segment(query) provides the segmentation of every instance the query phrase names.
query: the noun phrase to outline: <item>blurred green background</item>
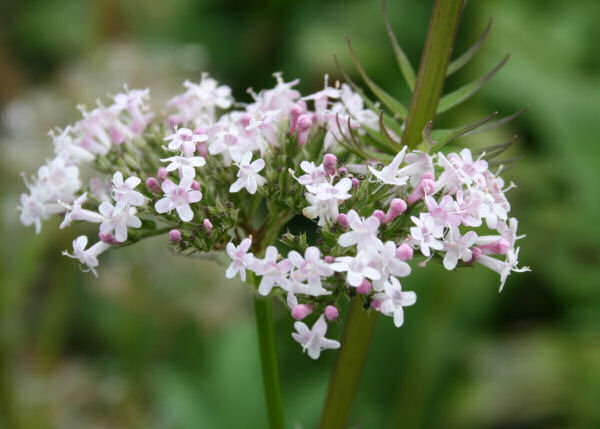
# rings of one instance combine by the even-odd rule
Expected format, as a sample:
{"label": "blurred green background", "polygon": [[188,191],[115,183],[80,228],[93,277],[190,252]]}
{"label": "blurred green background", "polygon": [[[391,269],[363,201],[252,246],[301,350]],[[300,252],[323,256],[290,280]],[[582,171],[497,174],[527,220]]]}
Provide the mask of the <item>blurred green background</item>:
{"label": "blurred green background", "polygon": [[[95,98],[118,91],[125,81],[132,87],[151,87],[154,107],[180,90],[183,79],[198,80],[203,70],[233,87],[237,99],[247,99],[245,89],[272,86],[271,72],[282,70],[288,79],[300,77],[303,93],[321,89],[324,72],[338,78],[330,56],[335,52],[354,75],[342,38],[346,32],[373,79],[391,92],[407,97],[385,33],[378,1],[249,1],[31,0],[16,2],[1,0],[0,5],[0,113],[2,242],[0,260],[0,428],[263,428],[266,424],[250,294],[239,282],[224,280],[223,268],[207,260],[172,257],[162,237],[103,255],[98,279],[79,271],[76,264],[60,255],[78,233],[93,232],[80,226],[59,232],[55,219],[46,223],[40,236],[18,224],[17,195],[25,189],[18,173],[32,173],[53,150],[46,132],[54,125],[63,126],[78,119],[77,103],[93,104]],[[599,226],[600,166],[600,4],[597,0],[559,1],[491,0],[467,3],[454,52],[461,53],[477,38],[491,16],[494,20],[492,32],[476,60],[447,82],[446,89],[453,89],[486,72],[507,52],[513,54],[508,64],[474,99],[438,120],[438,124],[457,125],[481,118],[496,110],[507,116],[529,103],[532,107],[519,119],[491,135],[471,137],[474,144],[507,141],[515,132],[521,136],[509,156],[525,153],[525,158],[504,177],[519,185],[509,195],[526,239],[521,241],[521,261],[534,271],[512,276],[499,296],[497,275],[481,268],[451,274],[433,265],[415,271],[403,284],[420,295],[417,305],[407,310],[406,325],[396,330],[389,318],[380,317],[352,418],[353,428],[599,428],[600,424],[600,232]],[[313,428],[318,420],[335,354],[328,351],[316,362],[303,355],[291,338],[292,320],[280,304],[276,309],[278,349],[288,427]],[[389,17],[411,61],[417,66],[433,1],[388,1]],[[341,327],[333,327],[334,336],[341,336]]]}

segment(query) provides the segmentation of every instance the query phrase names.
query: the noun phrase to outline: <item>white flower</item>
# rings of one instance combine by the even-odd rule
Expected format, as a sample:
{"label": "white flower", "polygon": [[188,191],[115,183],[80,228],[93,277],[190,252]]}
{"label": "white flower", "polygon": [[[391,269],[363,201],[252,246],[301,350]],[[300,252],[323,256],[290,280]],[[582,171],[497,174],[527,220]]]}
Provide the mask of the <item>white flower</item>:
{"label": "white flower", "polygon": [[239,271],[242,282],[246,280],[246,269],[250,269],[254,261],[254,257],[252,253],[247,253],[252,243],[250,238],[246,238],[236,247],[232,242],[228,243],[226,247],[226,251],[228,255],[232,260],[232,261],[225,273],[226,278],[233,278]]}
{"label": "white flower", "polygon": [[266,181],[266,179],[257,173],[264,168],[265,164],[264,160],[259,158],[251,163],[250,162],[252,158],[252,153],[248,151],[244,153],[239,163],[235,163],[239,169],[237,176],[239,178],[229,187],[229,192],[234,193],[239,191],[244,187],[251,194],[255,194],[258,186],[262,186]]}
{"label": "white flower", "polygon": [[206,162],[205,158],[201,156],[190,157],[182,156],[175,156],[163,159],[160,159],[160,161],[165,162],[171,162],[165,169],[170,172],[177,169],[180,177],[189,176],[194,178],[196,173],[194,168],[204,166]]}
{"label": "white flower", "polygon": [[444,243],[444,250],[446,253],[443,261],[444,267],[448,270],[453,270],[456,266],[459,259],[461,259],[466,262],[472,259],[472,251],[469,249],[474,245],[477,240],[477,235],[475,231],[469,231],[465,234],[461,236],[459,229],[456,227],[451,227]]}
{"label": "white flower", "polygon": [[309,287],[306,293],[315,296],[331,293],[325,290],[322,286],[321,278],[333,275],[334,271],[325,261],[321,259],[320,251],[317,247],[311,246],[306,249],[304,259],[297,251],[290,251],[287,257],[296,268],[291,274],[290,278],[296,282],[307,281]]}
{"label": "white flower", "polygon": [[100,234],[110,234],[114,229],[115,233],[114,235],[117,241],[122,242],[127,240],[127,227],[137,228],[141,228],[141,221],[136,215],[136,207],[126,206],[120,210],[108,202],[102,202],[98,208],[100,213],[104,218],[104,219],[100,226]]}
{"label": "white flower", "polygon": [[[326,182],[326,175],[322,165],[316,166],[313,162],[305,161],[300,162],[300,168],[306,173],[296,179],[299,183],[305,186],[308,185],[318,185],[322,183]],[[292,172],[293,176],[293,170],[289,170]]]}
{"label": "white flower", "polygon": [[142,182],[138,177],[132,176],[123,181],[123,176],[121,172],[117,172],[113,174],[112,184],[113,182],[112,195],[116,203],[116,210],[122,210],[127,205],[136,206],[140,206],[144,204],[145,200],[144,196],[140,192],[132,190]]}
{"label": "white flower", "polygon": [[104,221],[104,217],[100,214],[96,212],[82,208],[82,205],[86,202],[87,198],[87,193],[85,193],[80,196],[70,205],[65,203],[61,203],[67,210],[64,218],[59,227],[61,229],[62,229],[70,225],[73,220],[80,220],[93,223],[101,223]]}
{"label": "white flower", "polygon": [[186,154],[193,154],[196,149],[196,143],[208,140],[208,136],[204,134],[195,134],[192,130],[185,128],[178,128],[175,133],[164,138],[165,141],[169,141],[168,149],[172,151],[181,151]]}
{"label": "white flower", "polygon": [[530,271],[530,267],[518,267],[518,255],[520,248],[515,249],[509,249],[506,255],[506,260],[502,261],[486,255],[481,255],[477,260],[477,262],[484,266],[493,270],[500,274],[501,280],[499,291],[502,291],[503,288],[508,276],[512,272],[523,272]]}
{"label": "white flower", "polygon": [[373,282],[373,286],[374,290],[378,291],[382,290],[384,284],[388,279],[390,275],[398,277],[407,277],[411,272],[411,268],[409,264],[399,259],[396,255],[397,248],[395,243],[391,241],[387,241],[379,251],[376,258],[374,258],[378,271],[382,274],[381,279]]}
{"label": "white flower", "polygon": [[253,270],[256,274],[262,276],[262,277],[258,290],[259,294],[266,296],[270,293],[273,287],[277,285],[285,289],[289,289],[290,282],[287,276],[292,267],[292,263],[288,259],[284,259],[277,263],[278,254],[277,249],[273,246],[269,246],[266,250],[264,259],[260,260],[255,260]]}
{"label": "white flower", "polygon": [[36,234],[41,231],[41,222],[46,219],[51,215],[61,213],[65,208],[57,202],[47,200],[48,195],[45,191],[45,187],[33,186],[30,189],[30,194],[21,193],[20,198],[20,204],[18,208],[20,212],[20,220],[22,224],[26,226],[35,225]]}
{"label": "white flower", "polygon": [[190,189],[194,178],[185,175],[180,181],[179,185],[175,185],[170,179],[163,180],[162,189],[166,196],[155,203],[155,209],[159,214],[169,212],[175,209],[181,220],[187,222],[193,219],[194,214],[190,206],[191,203],[199,202],[202,198],[202,192]]}
{"label": "white flower", "polygon": [[337,219],[339,212],[338,207],[341,202],[352,197],[348,192],[352,186],[351,178],[343,178],[334,186],[327,182],[321,183],[316,186],[310,185],[306,185],[309,192],[304,196],[311,205],[303,209],[303,214],[307,217],[311,219],[319,217],[318,225],[323,226],[329,222]]}
{"label": "white flower", "polygon": [[398,186],[402,186],[406,184],[409,178],[408,175],[399,176],[399,167],[402,162],[408,146],[404,146],[401,151],[397,154],[389,165],[385,167],[380,171],[378,171],[370,165],[369,169],[379,182],[391,185]]}
{"label": "white flower", "polygon": [[66,250],[62,254],[71,258],[77,259],[88,268],[84,271],[91,271],[96,277],[97,275],[95,268],[99,265],[97,257],[99,255],[109,248],[110,244],[100,241],[96,243],[87,250],[85,248],[87,245],[89,239],[83,235],[76,238],[73,242],[73,254],[69,254]]}
{"label": "white flower", "polygon": [[390,277],[390,281],[386,282],[384,288],[385,292],[376,294],[372,297],[375,301],[380,303],[379,307],[379,311],[384,314],[389,316],[393,316],[395,327],[401,327],[404,322],[404,312],[403,307],[410,306],[416,302],[417,297],[415,292],[411,291],[402,291],[400,282],[394,277]]}
{"label": "white flower", "polygon": [[436,238],[441,238],[442,232],[439,227],[435,222],[435,220],[429,213],[421,213],[419,218],[411,215],[411,219],[416,225],[416,227],[410,227],[410,233],[414,242],[419,245],[421,251],[424,256],[428,257],[431,255],[430,248],[437,250],[443,250],[443,243]]}
{"label": "white flower", "polygon": [[294,327],[298,333],[292,333],[292,338],[302,346],[304,352],[307,352],[312,359],[317,359],[322,351],[326,349],[337,349],[341,346],[338,341],[325,338],[325,335],[327,331],[327,324],[322,314],[310,330],[305,323],[299,321],[294,323]]}
{"label": "white flower", "polygon": [[383,244],[377,236],[380,221],[375,216],[371,216],[363,221],[355,210],[350,210],[347,214],[349,225],[352,230],[340,235],[338,242],[341,247],[348,247],[356,244],[358,250],[368,248],[379,249],[383,248]]}
{"label": "white flower", "polygon": [[356,287],[360,286],[364,279],[368,278],[372,280],[379,280],[381,277],[381,272],[376,268],[370,265],[373,263],[373,256],[371,252],[362,250],[355,257],[347,256],[338,257],[333,264],[329,265],[333,270],[347,273],[347,282],[352,286]]}

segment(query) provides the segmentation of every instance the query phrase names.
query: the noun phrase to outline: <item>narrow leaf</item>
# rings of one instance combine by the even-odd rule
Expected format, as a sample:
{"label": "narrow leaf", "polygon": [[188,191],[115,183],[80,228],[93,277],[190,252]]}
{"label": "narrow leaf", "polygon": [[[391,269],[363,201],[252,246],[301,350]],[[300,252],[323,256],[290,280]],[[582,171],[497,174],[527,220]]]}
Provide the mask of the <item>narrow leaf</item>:
{"label": "narrow leaf", "polygon": [[508,166],[516,163],[525,156],[522,153],[521,155],[511,158],[503,160],[496,160],[488,161],[488,165],[491,166],[503,165]]}
{"label": "narrow leaf", "polygon": [[496,157],[505,151],[512,146],[515,142],[518,136],[514,135],[509,141],[499,144],[480,148],[476,151],[479,154],[485,153],[484,159],[488,160],[492,159]]}
{"label": "narrow leaf", "polygon": [[345,39],[350,55],[359,73],[367,85],[379,99],[393,111],[396,117],[403,119],[405,119],[407,114],[407,110],[400,101],[397,100],[372,81],[369,77],[352,48],[350,41],[346,34]]}
{"label": "narrow leaf", "polygon": [[381,132],[390,143],[391,145],[400,149],[402,148],[402,144],[394,139],[392,137],[387,130],[384,123],[384,113],[382,109],[379,116],[379,123]]}
{"label": "narrow leaf", "polygon": [[422,132],[422,136],[427,146],[428,151],[428,153],[431,148],[438,146],[438,143],[431,138],[431,130],[433,125],[433,121],[429,120],[431,121],[428,121],[424,128]]}
{"label": "narrow leaf", "polygon": [[492,18],[490,18],[488,24],[479,38],[469,49],[460,56],[451,62],[448,67],[447,71],[446,76],[449,76],[457,71],[470,61],[470,60],[479,50],[483,43],[487,37],[491,28],[492,22]]}
{"label": "narrow leaf", "polygon": [[525,105],[522,109],[515,113],[511,115],[486,124],[486,125],[468,132],[468,133],[464,134],[467,136],[480,134],[496,128],[510,122],[528,110],[529,105]]}
{"label": "narrow leaf", "polygon": [[466,100],[479,90],[482,86],[496,74],[508,60],[511,54],[507,54],[498,65],[494,67],[491,71],[474,81],[446,95],[441,98],[437,110],[437,114],[445,112],[456,106]]}
{"label": "narrow leaf", "polygon": [[382,5],[383,15],[388,35],[392,44],[399,67],[405,80],[411,91],[414,90],[416,75],[414,70],[410,62],[399,44],[390,24],[386,9],[386,1],[382,0]]}
{"label": "narrow leaf", "polygon": [[[353,81],[352,81],[348,75],[342,67],[336,55],[334,53],[333,58],[336,66],[338,70],[346,82],[350,85],[353,90],[361,96],[365,104],[372,110],[376,112],[381,110],[378,106],[367,97],[362,89]],[[388,115],[384,113],[385,124],[395,132],[399,135],[402,134],[402,130],[396,121]]]}
{"label": "narrow leaf", "polygon": [[438,148],[462,136],[467,135],[468,132],[476,129],[488,122],[496,116],[499,112],[495,112],[487,117],[475,122],[463,125],[463,126],[448,130],[438,130],[432,131],[432,138],[438,143],[434,148]]}

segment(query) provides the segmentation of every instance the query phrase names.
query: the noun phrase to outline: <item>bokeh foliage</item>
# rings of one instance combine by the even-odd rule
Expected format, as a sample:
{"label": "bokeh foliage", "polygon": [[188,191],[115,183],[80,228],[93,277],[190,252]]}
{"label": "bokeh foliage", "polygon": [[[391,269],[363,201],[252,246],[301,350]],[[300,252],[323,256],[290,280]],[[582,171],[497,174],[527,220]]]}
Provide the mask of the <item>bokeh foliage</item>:
{"label": "bokeh foliage", "polygon": [[[237,98],[246,98],[245,89],[272,85],[271,73],[282,69],[288,78],[299,76],[303,93],[320,89],[326,71],[338,78],[330,54],[337,53],[347,71],[353,71],[342,35],[348,33],[363,64],[377,84],[409,103],[388,41],[377,1],[201,1],[30,0],[21,2],[0,2],[0,67],[2,230],[0,300],[0,428],[254,428],[266,425],[250,295],[238,282],[223,279],[223,268],[211,261],[172,257],[160,237],[104,256],[99,279],[78,271],[76,265],[59,254],[76,234],[74,230],[57,231],[58,222],[48,222],[39,236],[18,224],[15,208],[22,185],[17,173],[32,170],[52,149],[44,134],[52,125],[65,125],[78,117],[74,105],[116,90],[126,79],[131,87],[150,86],[156,97],[176,91],[183,79],[197,79],[203,69],[233,87]],[[506,141],[516,132],[520,137],[508,156],[526,155],[505,177],[519,184],[510,196],[521,230],[529,235],[521,244],[521,258],[534,272],[512,276],[502,294],[497,293],[497,275],[480,269],[449,273],[435,266],[415,270],[406,287],[419,293],[418,304],[408,310],[405,326],[398,330],[385,317],[379,320],[352,420],[362,427],[443,428],[591,428],[600,426],[600,233],[597,221],[600,190],[600,53],[599,2],[592,0],[574,2],[493,0],[466,3],[455,53],[462,53],[478,36],[493,15],[493,30],[476,60],[447,81],[447,89],[455,88],[485,73],[507,51],[513,55],[503,70],[472,100],[438,119],[436,126],[454,126],[482,118],[496,110],[505,116],[530,103],[529,112],[492,134],[470,137],[474,146]],[[289,313],[276,311],[282,383],[288,421],[309,429],[317,423],[335,353],[327,353],[316,363],[302,356],[289,335]],[[410,60],[417,66],[432,3],[405,0],[388,3],[391,23]]]}

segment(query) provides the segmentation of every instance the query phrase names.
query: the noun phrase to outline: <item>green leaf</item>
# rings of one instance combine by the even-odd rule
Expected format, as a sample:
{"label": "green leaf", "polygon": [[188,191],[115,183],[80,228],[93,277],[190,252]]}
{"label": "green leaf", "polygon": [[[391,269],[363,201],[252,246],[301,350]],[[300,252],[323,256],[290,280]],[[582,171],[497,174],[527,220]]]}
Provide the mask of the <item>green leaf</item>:
{"label": "green leaf", "polygon": [[488,122],[496,116],[499,112],[495,112],[489,116],[478,121],[461,126],[454,129],[444,130],[435,130],[431,132],[432,139],[436,141],[436,146],[434,146],[434,149],[438,149],[444,145],[449,143],[459,137],[466,135],[469,131],[474,130],[480,127],[484,124]]}
{"label": "green leaf", "polygon": [[491,71],[472,82],[442,97],[438,105],[437,112],[439,114],[449,110],[466,100],[479,90],[482,86],[496,74],[508,60],[511,54],[507,54],[498,65],[494,67]]}
{"label": "green leaf", "polygon": [[414,70],[410,62],[398,42],[390,24],[386,9],[386,1],[382,0],[382,5],[383,15],[388,35],[392,44],[399,67],[406,82],[411,91],[414,90],[416,75]]}
{"label": "green leaf", "polygon": [[397,100],[372,81],[367,74],[352,48],[350,41],[346,34],[345,39],[350,55],[359,73],[367,85],[378,98],[378,99],[392,110],[397,118],[405,119],[407,114],[407,110],[401,102]]}
{"label": "green leaf", "polygon": [[515,113],[511,115],[497,120],[489,123],[484,126],[474,129],[463,135],[468,136],[480,134],[496,128],[510,122],[528,110],[529,105],[525,105],[522,109]]}
{"label": "green leaf", "polygon": [[487,37],[491,28],[492,22],[493,21],[490,17],[488,24],[479,38],[468,50],[449,64],[446,74],[446,76],[449,76],[457,71],[470,61],[470,60],[478,51]]}

